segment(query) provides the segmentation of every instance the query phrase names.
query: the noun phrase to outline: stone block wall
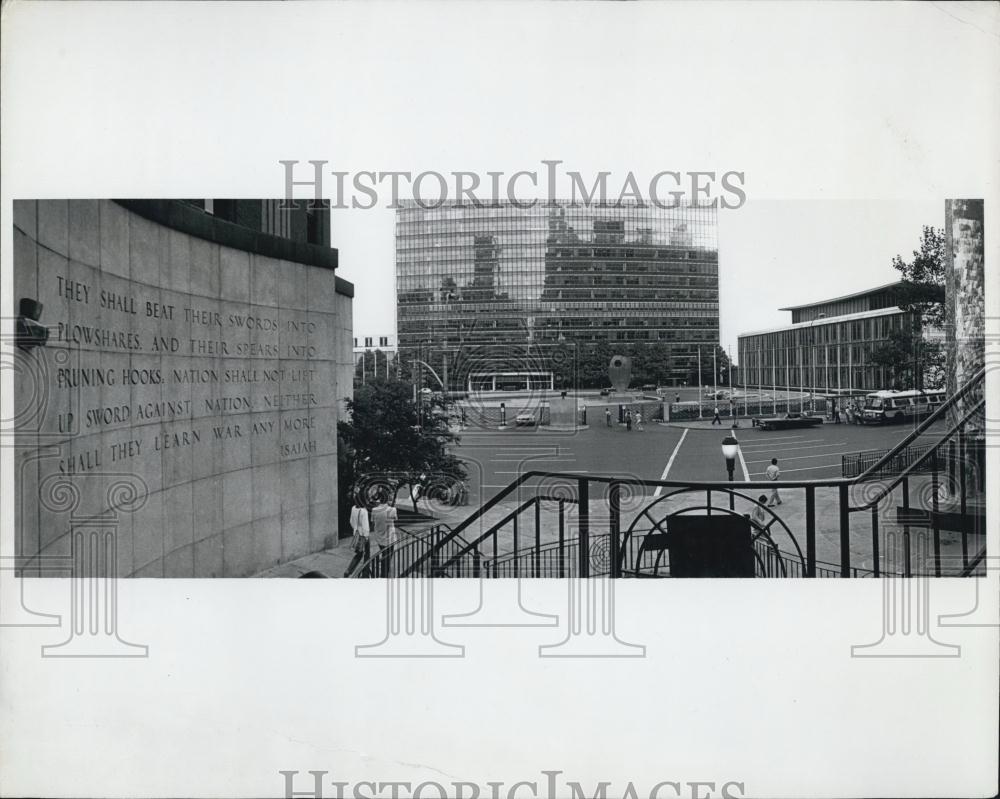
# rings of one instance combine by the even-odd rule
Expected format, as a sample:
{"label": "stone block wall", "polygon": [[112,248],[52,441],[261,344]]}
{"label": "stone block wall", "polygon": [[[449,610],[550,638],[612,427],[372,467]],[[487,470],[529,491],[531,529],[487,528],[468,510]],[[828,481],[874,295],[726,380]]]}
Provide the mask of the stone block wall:
{"label": "stone block wall", "polygon": [[[161,224],[111,200],[17,201],[14,205],[14,298],[9,313],[16,314],[20,297],[43,303],[41,321],[51,332],[46,346],[16,352],[15,402],[20,416],[16,441],[17,551],[33,574],[71,554],[71,530],[82,518],[105,518],[103,530],[114,537],[113,565],[121,577],[243,577],[322,548],[325,536],[336,535],[337,484],[336,427],[343,389],[341,362],[351,343],[351,298],[339,293],[333,269],[236,248]],[[104,565],[92,564],[85,571],[104,573]]]}

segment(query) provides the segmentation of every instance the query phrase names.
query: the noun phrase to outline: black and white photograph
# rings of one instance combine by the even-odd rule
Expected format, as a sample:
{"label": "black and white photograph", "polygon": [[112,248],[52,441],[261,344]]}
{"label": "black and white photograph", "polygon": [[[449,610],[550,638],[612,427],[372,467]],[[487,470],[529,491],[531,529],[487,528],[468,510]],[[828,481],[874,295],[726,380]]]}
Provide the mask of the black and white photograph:
{"label": "black and white photograph", "polygon": [[996,796],[1000,763],[1000,542],[997,535],[1000,200],[1000,8],[994,3],[517,2],[124,2],[19,0],[3,5],[0,382],[0,795],[510,799]]}
{"label": "black and white photograph", "polygon": [[[18,429],[18,541],[26,575],[74,558],[121,577],[381,577],[540,578],[972,576],[986,572],[983,200],[943,200],[938,209],[799,202],[791,210],[803,220],[871,216],[858,231],[858,264],[838,268],[836,286],[862,289],[785,307],[785,325],[745,331],[732,325],[773,320],[772,297],[807,296],[818,281],[780,265],[767,279],[742,282],[731,265],[755,257],[759,238],[788,205],[741,210],[757,223],[734,225],[720,253],[727,211],[677,200],[623,203],[605,193],[567,200],[408,200],[393,212],[395,305],[365,316],[360,337],[353,328],[356,284],[338,276],[329,201],[239,200],[15,201],[14,277],[20,312],[16,414],[38,424]],[[908,214],[912,219],[913,255],[887,255]],[[91,553],[92,527],[71,524],[104,514],[114,517]],[[722,325],[723,296],[743,302]]]}

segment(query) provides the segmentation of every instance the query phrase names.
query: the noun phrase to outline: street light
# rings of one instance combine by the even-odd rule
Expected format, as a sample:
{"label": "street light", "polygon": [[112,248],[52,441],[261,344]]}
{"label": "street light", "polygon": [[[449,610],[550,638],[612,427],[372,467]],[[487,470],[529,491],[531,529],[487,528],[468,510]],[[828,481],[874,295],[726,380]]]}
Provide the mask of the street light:
{"label": "street light", "polygon": [[[740,449],[738,440],[731,433],[723,440],[721,445],[727,468],[729,482],[734,482],[735,461],[739,455]],[[734,496],[730,489],[729,496],[729,502],[730,510],[734,510]]]}

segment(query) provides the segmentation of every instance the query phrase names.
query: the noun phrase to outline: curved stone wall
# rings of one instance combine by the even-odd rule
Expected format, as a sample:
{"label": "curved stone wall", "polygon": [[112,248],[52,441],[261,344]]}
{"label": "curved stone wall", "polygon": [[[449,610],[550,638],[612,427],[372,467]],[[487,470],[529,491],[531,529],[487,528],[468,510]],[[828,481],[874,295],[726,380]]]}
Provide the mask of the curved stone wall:
{"label": "curved stone wall", "polygon": [[[261,254],[286,252],[270,237],[269,247],[227,235],[197,235],[136,212],[142,204],[74,200],[14,202],[14,314],[20,298],[38,299],[50,337],[46,346],[17,351],[16,402],[19,418],[16,441],[18,553],[30,559],[28,573],[50,573],[72,553],[70,529],[92,530],[112,541],[111,556],[120,576],[192,577],[245,576],[319,549],[336,533],[336,424],[340,400],[352,390],[337,383],[351,361],[350,293],[335,276],[325,250],[310,261],[308,246],[286,251],[297,261]],[[104,572],[101,564],[89,564],[85,573]]]}

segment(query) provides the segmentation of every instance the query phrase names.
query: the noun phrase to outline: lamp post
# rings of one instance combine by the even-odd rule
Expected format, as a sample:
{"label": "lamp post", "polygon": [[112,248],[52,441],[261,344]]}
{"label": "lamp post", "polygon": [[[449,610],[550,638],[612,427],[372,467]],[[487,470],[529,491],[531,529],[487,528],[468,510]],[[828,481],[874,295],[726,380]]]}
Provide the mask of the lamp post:
{"label": "lamp post", "polygon": [[[734,482],[735,461],[739,454],[739,442],[731,433],[723,440],[721,445],[727,468],[729,482]],[[730,510],[734,510],[734,497],[731,489],[729,495],[729,506]]]}

